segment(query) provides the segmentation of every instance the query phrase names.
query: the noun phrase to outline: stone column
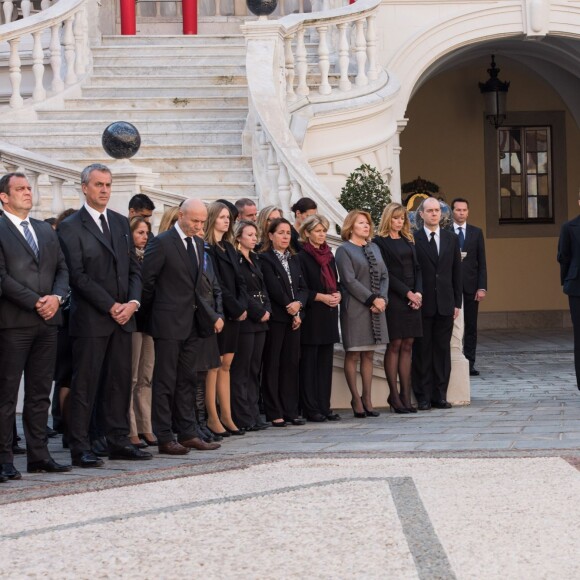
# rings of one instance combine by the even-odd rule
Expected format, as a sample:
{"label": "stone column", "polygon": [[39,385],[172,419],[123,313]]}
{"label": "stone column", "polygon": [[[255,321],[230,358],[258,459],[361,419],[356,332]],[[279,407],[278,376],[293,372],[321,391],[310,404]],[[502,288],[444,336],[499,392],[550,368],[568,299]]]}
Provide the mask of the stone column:
{"label": "stone column", "polygon": [[108,207],[124,215],[128,215],[128,201],[136,194],[141,193],[141,187],[155,187],[156,180],[159,178],[159,174],[153,173],[151,169],[137,166],[128,160],[117,160],[107,165],[111,170],[113,178],[112,187],[112,195]]}

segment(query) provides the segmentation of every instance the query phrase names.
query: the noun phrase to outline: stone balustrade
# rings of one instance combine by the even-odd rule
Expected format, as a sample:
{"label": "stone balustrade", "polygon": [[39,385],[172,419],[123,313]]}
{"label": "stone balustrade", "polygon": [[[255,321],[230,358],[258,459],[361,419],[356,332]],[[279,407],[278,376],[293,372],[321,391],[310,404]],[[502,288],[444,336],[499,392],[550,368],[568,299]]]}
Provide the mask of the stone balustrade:
{"label": "stone balustrade", "polygon": [[[3,25],[0,31],[0,45],[7,43],[9,58],[8,62],[11,91],[9,103],[12,110],[24,107],[24,99],[21,93],[23,75],[22,66],[22,52],[30,52],[22,46],[29,46],[32,38],[32,65],[33,79],[32,102],[37,103],[45,101],[47,97],[53,96],[78,83],[87,73],[90,62],[90,49],[86,8],[87,0],[61,0],[52,6],[45,5],[45,9],[26,18]],[[45,82],[47,62],[50,66],[51,79],[49,88]],[[11,3],[3,2],[4,13],[7,19]]]}
{"label": "stone balustrade", "polygon": [[57,0],[44,0],[32,2],[31,0],[1,0],[2,8],[0,15],[0,24],[5,24],[17,20],[19,17],[26,18],[33,14],[50,8]]}
{"label": "stone balustrade", "polygon": [[245,149],[251,149],[256,187],[261,205],[277,204],[289,215],[292,204],[304,195],[317,201],[320,212],[330,220],[332,233],[342,222],[347,213],[311,168],[290,128],[291,113],[315,100],[330,100],[341,106],[354,96],[359,96],[365,91],[374,92],[379,85],[380,70],[377,63],[375,21],[380,0],[360,0],[354,5],[308,14],[295,14],[276,20],[262,19],[242,25],[241,29],[247,40],[246,70],[250,101],[250,109],[246,130]]}

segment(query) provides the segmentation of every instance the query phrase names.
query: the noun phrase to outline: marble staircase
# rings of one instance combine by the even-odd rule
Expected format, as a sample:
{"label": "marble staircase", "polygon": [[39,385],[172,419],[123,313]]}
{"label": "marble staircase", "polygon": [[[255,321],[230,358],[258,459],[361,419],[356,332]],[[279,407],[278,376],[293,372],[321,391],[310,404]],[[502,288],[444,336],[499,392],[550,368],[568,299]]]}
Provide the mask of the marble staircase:
{"label": "marble staircase", "polygon": [[82,87],[82,97],[65,100],[64,108],[48,101],[37,109],[38,120],[6,122],[0,127],[0,139],[12,144],[82,168],[90,162],[112,163],[101,147],[101,135],[106,126],[115,121],[129,121],[141,131],[142,147],[131,162],[159,174],[158,188],[181,195],[201,197],[205,199],[255,197],[251,158],[242,154],[242,132],[248,111],[244,39],[241,35],[215,36],[168,36],[104,37],[102,46],[93,48],[93,71],[88,83]]}

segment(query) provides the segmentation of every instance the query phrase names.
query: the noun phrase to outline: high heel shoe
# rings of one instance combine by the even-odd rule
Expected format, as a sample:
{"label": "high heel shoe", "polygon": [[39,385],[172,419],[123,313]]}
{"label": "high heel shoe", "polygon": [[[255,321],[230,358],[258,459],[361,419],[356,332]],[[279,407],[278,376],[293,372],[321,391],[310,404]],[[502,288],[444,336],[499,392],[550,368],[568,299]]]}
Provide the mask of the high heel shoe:
{"label": "high heel shoe", "polygon": [[[362,412],[358,412],[356,411],[354,405],[354,403],[351,399],[351,405],[353,412],[355,418],[366,418],[366,410]],[[363,408],[364,410],[364,406],[363,404]]]}
{"label": "high heel shoe", "polygon": [[408,414],[410,413],[409,409],[401,404],[400,408],[396,406],[391,402],[391,398],[390,395],[387,399],[387,401],[389,405],[390,411],[399,414]]}
{"label": "high heel shoe", "polygon": [[378,417],[380,416],[380,412],[373,410],[371,411],[367,410],[367,409],[363,402],[363,408],[367,417]]}
{"label": "high heel shoe", "polygon": [[401,400],[402,405],[406,408],[409,413],[416,413],[418,412],[417,407],[413,406],[411,403],[406,403]]}

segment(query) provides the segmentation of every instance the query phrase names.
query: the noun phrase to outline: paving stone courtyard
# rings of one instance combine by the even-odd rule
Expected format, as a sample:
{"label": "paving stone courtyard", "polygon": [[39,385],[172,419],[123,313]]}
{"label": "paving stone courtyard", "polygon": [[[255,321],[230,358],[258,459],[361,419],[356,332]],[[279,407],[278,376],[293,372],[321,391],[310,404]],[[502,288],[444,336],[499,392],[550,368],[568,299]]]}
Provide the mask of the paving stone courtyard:
{"label": "paving stone courtyard", "polygon": [[[580,394],[575,385],[571,331],[544,329],[533,331],[484,331],[480,336],[477,365],[482,375],[471,381],[472,405],[402,416],[383,412],[379,418],[354,419],[350,411],[342,412],[342,422],[273,429],[227,440],[217,452],[194,452],[180,458],[155,456],[151,462],[108,462],[99,470],[75,470],[63,476],[25,473],[25,459],[17,458],[16,465],[23,473],[23,479],[0,486],[0,521],[7,522],[0,533],[0,577],[66,577],[217,578],[275,576],[289,578],[580,578],[580,564],[575,556],[580,545],[580,472]],[[59,558],[30,557],[48,541]],[[50,446],[56,461],[69,461],[56,438]],[[163,559],[149,558],[151,541],[162,545]],[[185,553],[174,540],[176,531],[193,548]],[[86,540],[91,558],[73,557]],[[100,548],[96,555],[91,538],[97,535]]]}

